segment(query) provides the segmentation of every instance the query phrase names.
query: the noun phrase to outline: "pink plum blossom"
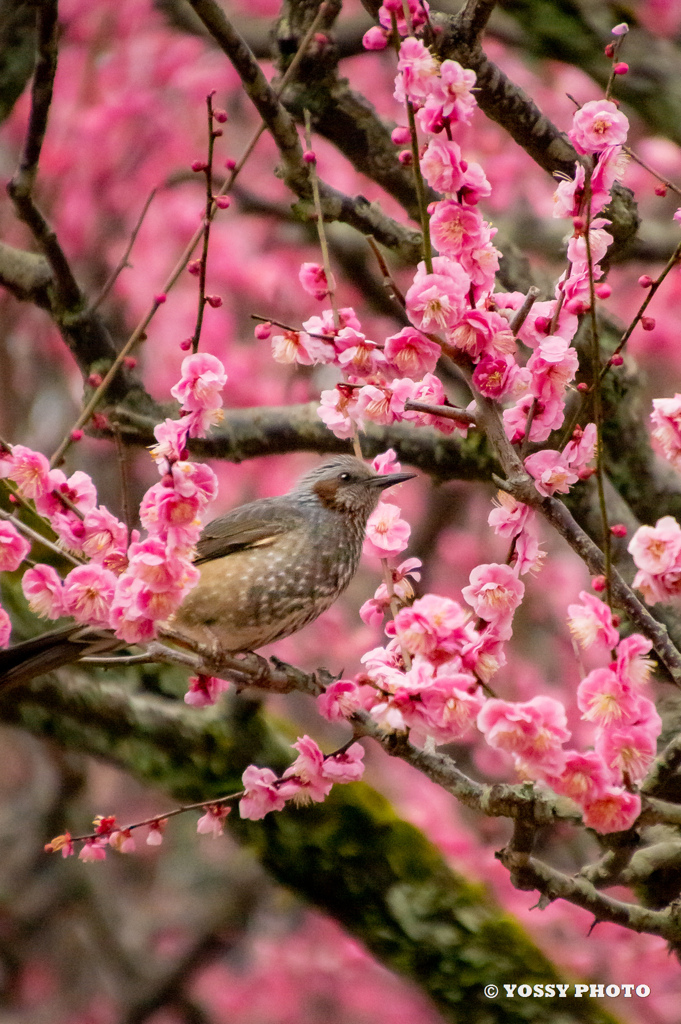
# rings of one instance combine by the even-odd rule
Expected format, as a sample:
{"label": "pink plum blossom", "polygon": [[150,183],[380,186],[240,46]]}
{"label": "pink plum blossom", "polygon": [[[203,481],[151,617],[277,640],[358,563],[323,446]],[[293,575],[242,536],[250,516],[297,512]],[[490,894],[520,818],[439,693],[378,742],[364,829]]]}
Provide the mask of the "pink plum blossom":
{"label": "pink plum blossom", "polygon": [[482,217],[478,211],[462,205],[455,200],[444,200],[434,204],[434,210],[430,222],[430,230],[433,243],[441,254],[458,259],[463,253],[479,246],[484,241],[484,223]]}
{"label": "pink plum blossom", "polygon": [[242,776],[242,780],[245,792],[239,802],[239,809],[240,817],[244,819],[257,820],[261,819],[269,812],[283,809],[287,798],[280,788],[274,784],[278,782],[277,775],[269,768],[258,768],[252,765],[247,767]]}
{"label": "pink plum blossom", "polygon": [[115,592],[110,610],[110,624],[118,637],[128,643],[143,643],[153,638],[156,634],[155,619],[144,611],[140,597],[141,593],[144,589],[144,583],[125,574],[118,578]]}
{"label": "pink plum blossom", "polygon": [[301,285],[306,292],[319,300],[325,299],[329,291],[329,287],[324,268],[318,264],[314,263],[302,263],[299,273],[299,280]]}
{"label": "pink plum blossom", "polygon": [[[597,218],[591,222],[589,232],[589,245],[591,252],[592,266],[599,264],[613,241],[613,236],[603,228],[603,224],[608,223],[601,218]],[[588,257],[585,234],[579,233],[570,238],[567,248],[567,258],[573,265],[588,264]],[[601,277],[600,272],[597,276]]]}
{"label": "pink plum blossom", "polygon": [[652,647],[652,642],[640,634],[632,634],[619,642],[616,653],[616,671],[618,676],[622,681],[635,688],[646,685],[655,662],[643,656],[649,653]]}
{"label": "pink plum blossom", "polygon": [[298,756],[291,766],[284,773],[283,780],[295,779],[300,788],[292,794],[295,803],[314,802],[322,802],[330,791],[334,782],[325,775],[324,767],[325,763],[323,754],[316,742],[306,735],[293,744],[294,749],[298,750]]}
{"label": "pink plum blossom", "polygon": [[547,779],[555,792],[569,797],[581,806],[591,802],[603,795],[614,780],[613,773],[599,753],[592,751],[580,752],[576,750],[567,750],[565,754],[564,764],[561,773],[558,777]]}
{"label": "pink plum blossom", "polygon": [[426,732],[438,742],[447,743],[462,737],[475,722],[485,702],[485,698],[474,676],[467,673],[448,673],[444,671],[435,678],[429,686],[421,692],[421,701]]}
{"label": "pink plum blossom", "polygon": [[582,590],[579,595],[580,604],[572,604],[568,606],[568,625],[571,633],[584,649],[595,643],[603,644],[611,649],[615,648],[619,642],[619,634],[612,621],[612,612],[609,606],[592,594]]}
{"label": "pink plum blossom", "polygon": [[365,767],[363,763],[364,750],[360,743],[354,742],[344,752],[327,757],[324,761],[322,769],[323,775],[334,783],[348,783],[356,781],[362,778]]}
{"label": "pink plum blossom", "polygon": [[363,47],[367,50],[372,51],[382,50],[386,48],[388,43],[388,36],[385,30],[378,26],[372,26],[364,35],[362,41]]}
{"label": "pink plum blossom", "polygon": [[433,274],[427,271],[423,262],[419,263],[413,283],[406,295],[407,314],[415,327],[422,331],[443,330],[455,326],[462,314],[467,303],[470,279],[460,265],[447,257],[442,256],[433,259]]}
{"label": "pink plum blossom", "polygon": [[422,378],[424,374],[433,372],[441,354],[441,347],[411,327],[406,327],[396,334],[385,339],[384,354],[390,368],[394,367],[397,375],[418,379]]}
{"label": "pink plum blossom", "polygon": [[598,668],[589,673],[580,683],[577,692],[577,704],[584,718],[603,728],[627,725],[636,721],[639,715],[641,698],[629,687],[609,668]]}
{"label": "pink plum blossom", "polygon": [[106,860],[106,847],[108,839],[101,837],[87,839],[79,852],[78,858],[85,863]]}
{"label": "pink plum blossom", "polygon": [[410,606],[400,609],[393,624],[389,623],[386,630],[390,636],[394,632],[412,655],[420,655],[433,656],[438,649],[454,653],[469,639],[465,629],[471,614],[455,600],[441,595],[427,594],[417,600]]}
{"label": "pink plum blossom", "polygon": [[520,373],[520,369],[512,356],[508,355],[495,358],[491,356],[484,355],[476,367],[473,374],[473,382],[478,391],[487,398],[498,400],[511,391]]}
{"label": "pink plum blossom", "polygon": [[214,500],[218,492],[218,485],[217,478],[211,467],[203,463],[198,463],[190,461],[180,460],[172,464],[170,471],[173,488],[177,494],[183,497],[196,497],[199,501],[201,508],[210,501]]}
{"label": "pink plum blossom", "polygon": [[561,702],[551,697],[539,695],[524,703],[515,703],[497,699],[487,700],[477,718],[477,725],[490,746],[518,756],[528,763],[547,766],[549,770],[563,764],[562,744],[570,738],[565,710]]}
{"label": "pink plum blossom", "polygon": [[554,202],[553,217],[558,218],[574,217],[579,216],[584,195],[585,181],[585,167],[578,161],[575,165],[575,175],[573,179],[568,178],[560,180],[553,197]]}
{"label": "pink plum blossom", "polygon": [[109,612],[116,586],[116,577],[112,572],[94,563],[73,568],[65,578],[62,593],[65,613],[71,616],[81,623],[90,625],[107,627],[109,623]]}
{"label": "pink plum blossom", "polygon": [[476,361],[484,353],[495,356],[515,352],[516,344],[507,320],[496,312],[475,309],[465,311],[453,329],[447,332],[447,339],[449,343],[467,353]]}
{"label": "pink plum blossom", "polygon": [[[412,36],[412,30],[418,30],[427,20],[430,8],[427,0],[384,0],[378,11],[379,22],[386,31],[392,32],[392,16],[396,18],[397,30],[400,36]],[[404,14],[406,8],[409,12],[411,27],[407,22]]]}
{"label": "pink plum blossom", "polygon": [[641,812],[641,800],[638,794],[631,793],[618,787],[612,786],[592,802],[586,805],[583,812],[583,819],[585,826],[589,827],[602,834],[624,831],[632,827]]}
{"label": "pink plum blossom", "polygon": [[557,335],[542,338],[526,365],[532,377],[531,390],[535,397],[544,401],[562,398],[568,383],[573,379],[578,367],[578,356],[576,351],[570,344],[568,340]]}
{"label": "pink plum blossom", "polygon": [[154,435],[157,440],[157,444],[151,448],[152,457],[163,464],[163,470],[167,468],[166,463],[177,461],[185,457],[188,429],[188,425],[184,417],[177,420],[166,418],[163,423],[157,424],[154,428]]}
{"label": "pink plum blossom", "polygon": [[654,399],[652,403],[653,409],[650,418],[653,436],[661,448],[665,456],[676,469],[681,469],[681,394],[677,393],[671,398]]}
{"label": "pink plum blossom", "polygon": [[538,533],[538,519],[534,510],[523,528],[516,538],[512,564],[514,571],[519,575],[523,575],[529,572],[537,572],[542,568],[547,553],[540,545]]}
{"label": "pink plum blossom", "polygon": [[45,456],[22,445],[13,445],[11,463],[7,476],[15,483],[20,494],[26,499],[35,499],[43,495],[48,488],[49,463]]}
{"label": "pink plum blossom", "polygon": [[363,423],[357,412],[357,392],[353,389],[338,387],[322,391],[320,397],[320,404],[317,410],[317,414],[336,437],[343,439],[352,437],[356,427],[362,430]]}
{"label": "pink plum blossom", "polygon": [[188,683],[188,689],[184,696],[184,703],[194,707],[203,707],[215,704],[221,694],[229,689],[229,683],[216,677],[203,675],[189,676]]}
{"label": "pink plum blossom", "polygon": [[465,69],[455,60],[445,60],[440,66],[439,77],[430,82],[428,92],[423,109],[418,112],[417,118],[422,131],[437,133],[447,125],[458,123],[469,124],[477,103],[472,91],[476,80],[475,72],[469,69]]}
{"label": "pink plum blossom", "polygon": [[398,73],[396,77],[394,96],[399,103],[404,103],[408,100],[417,106],[422,104],[438,75],[438,65],[430,52],[421,41],[411,35],[401,43],[398,64]]}
{"label": "pink plum blossom", "polygon": [[661,730],[661,721],[656,713],[656,722],[653,718],[642,724],[634,724],[617,728],[600,729],[595,741],[595,749],[609,767],[617,771],[619,779],[626,778],[628,782],[637,784],[642,782],[657,752],[657,739]]}
{"label": "pink plum blossom", "polygon": [[372,460],[371,465],[374,470],[380,474],[400,473],[402,468],[400,463],[397,458],[397,454],[393,448],[389,448],[384,452],[380,453]]}
{"label": "pink plum blossom", "polygon": [[26,538],[22,536],[11,522],[5,521],[0,521],[0,571],[13,571],[18,568],[31,549],[31,544]]}
{"label": "pink plum blossom", "polygon": [[509,566],[496,563],[478,565],[470,574],[470,584],[462,589],[462,596],[480,618],[498,624],[509,624],[515,610],[521,602],[525,591],[524,584],[518,580],[513,570]]}
{"label": "pink plum blossom", "polygon": [[107,559],[115,552],[123,552],[127,545],[128,539],[128,530],[126,526],[110,513],[107,508],[102,506],[88,510],[83,521],[83,533],[81,547],[84,554],[93,561],[107,565]]}
{"label": "pink plum blossom", "polygon": [[612,145],[622,145],[626,140],[629,128],[628,120],[611,101],[601,99],[588,102],[575,112],[573,119],[573,126],[568,135],[579,154],[597,153]]}
{"label": "pink plum blossom", "polygon": [[197,833],[211,835],[215,838],[223,834],[224,828],[224,822],[231,810],[229,806],[223,804],[221,805],[211,805],[207,808],[205,813],[197,822]]}
{"label": "pink plum blossom", "polygon": [[0,606],[0,648],[5,648],[9,646],[10,638],[12,630],[12,626],[10,618],[5,609]]}
{"label": "pink plum blossom", "polygon": [[192,544],[197,539],[200,525],[198,515],[202,502],[197,495],[182,495],[172,487],[163,482],[159,482],[148,489],[142,500],[140,507],[140,520],[145,529],[152,535],[166,536],[169,529],[186,530],[186,544]]}
{"label": "pink plum blossom", "polygon": [[307,334],[301,331],[285,330],[283,334],[272,335],[272,357],[277,363],[290,364],[296,362],[302,365],[309,365],[332,362],[334,355],[334,350],[331,343]]}
{"label": "pink plum blossom", "polygon": [[590,422],[584,428],[576,427],[573,433],[572,438],[564,448],[563,453],[567,464],[574,470],[578,472],[587,466],[594,458],[597,441],[597,435],[596,424]]}
{"label": "pink plum blossom", "polygon": [[[96,489],[89,475],[79,470],[75,472],[67,479],[64,473],[58,469],[50,471],[47,478],[45,491],[35,498],[37,511],[50,519],[56,527],[61,517],[64,524],[70,520],[76,518],[61,499],[61,496],[83,513],[95,507],[97,498]],[[77,528],[81,524],[76,523]]]}
{"label": "pink plum blossom", "polygon": [[564,453],[551,449],[544,449],[527,457],[524,462],[526,470],[533,477],[537,491],[544,496],[551,496],[556,493],[568,493],[571,486],[580,478],[566,463]]}
{"label": "pink plum blossom", "polygon": [[421,159],[421,169],[424,177],[434,190],[444,193],[456,193],[464,182],[464,170],[460,147],[454,142],[439,136],[430,139]]}
{"label": "pink plum blossom", "polygon": [[533,513],[530,507],[520,502],[505,491],[499,489],[493,508],[488,517],[488,523],[498,535],[508,539],[515,537],[523,530],[528,519]]}
{"label": "pink plum blossom", "polygon": [[[409,578],[420,579],[420,573],[415,570],[421,567],[421,561],[415,558],[404,560],[397,568],[391,568],[393,587],[393,595],[400,603],[405,604],[413,598],[414,594]],[[379,625],[390,608],[391,602],[391,596],[385,583],[381,583],[375,592],[374,597],[363,604],[360,609],[360,616],[367,625]]]}
{"label": "pink plum blossom", "polygon": [[222,405],[221,392],[228,378],[223,365],[217,357],[205,352],[199,352],[184,358],[181,367],[181,379],[170,389],[171,393],[187,412],[217,409]]}
{"label": "pink plum blossom", "polygon": [[30,610],[41,617],[56,619],[65,614],[62,580],[52,566],[41,564],[26,569],[21,581],[23,593],[28,602]]}
{"label": "pink plum blossom", "polygon": [[385,386],[379,387],[369,383],[358,390],[356,402],[356,412],[361,419],[384,425],[392,424],[402,418],[400,414],[400,403],[393,401],[394,393],[390,387]]}
{"label": "pink plum blossom", "polygon": [[330,684],[323,693],[317,697],[317,707],[320,714],[329,721],[335,722],[347,720],[361,705],[358,685],[352,680],[342,679]]}
{"label": "pink plum blossom", "polygon": [[628,550],[632,557],[637,568],[653,575],[659,575],[681,567],[681,529],[673,516],[665,516],[657,521],[654,527],[646,525],[639,527],[633,536],[628,546]]}
{"label": "pink plum blossom", "polygon": [[364,546],[365,553],[370,553],[382,558],[398,554],[406,548],[411,530],[410,525],[402,519],[399,507],[387,502],[380,502],[369,518],[367,525]]}
{"label": "pink plum blossom", "polygon": [[459,195],[462,201],[468,205],[474,205],[478,203],[480,199],[491,195],[492,189],[491,185],[487,178],[481,165],[474,161],[468,162],[465,170],[463,183],[459,191]]}

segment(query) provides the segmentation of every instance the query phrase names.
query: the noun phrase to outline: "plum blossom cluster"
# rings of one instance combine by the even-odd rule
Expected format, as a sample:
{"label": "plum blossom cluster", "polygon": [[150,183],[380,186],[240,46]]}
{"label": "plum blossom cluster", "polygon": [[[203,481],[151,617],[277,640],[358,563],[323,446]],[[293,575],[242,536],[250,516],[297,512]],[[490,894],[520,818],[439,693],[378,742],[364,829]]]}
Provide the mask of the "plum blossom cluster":
{"label": "plum blossom cluster", "polygon": [[186,357],[182,362],[180,379],[170,392],[183,406],[178,420],[167,419],[153,430],[158,443],[151,450],[162,479],[147,491],[140,505],[140,520],[147,533],[146,539],[130,546],[127,567],[118,579],[110,619],[117,636],[129,643],[143,642],[155,636],[158,623],[168,620],[198,580],[198,571],[192,563],[194,548],[201,529],[201,515],[206,506],[217,495],[217,480],[209,466],[188,460],[186,444],[189,437],[203,436],[210,427],[222,418],[222,389],[227,379],[222,362],[213,355],[199,352]]}
{"label": "plum blossom cluster", "polygon": [[584,824],[603,834],[630,828],[640,814],[641,804],[636,788],[642,781],[654,757],[661,723],[654,704],[642,691],[652,667],[647,655],[651,648],[651,642],[637,633],[620,641],[610,608],[590,593],[581,592],[579,603],[568,607],[570,631],[582,646],[600,645],[615,651],[610,666],[593,670],[578,684],[577,701],[583,719],[595,725],[594,750],[582,751],[563,747],[570,738],[565,709],[560,701],[548,696],[537,696],[526,702],[516,703],[495,699],[488,700],[478,715],[477,724],[489,745],[510,755],[520,776],[546,783],[556,792],[573,800],[581,808]]}
{"label": "plum blossom cluster", "polygon": [[249,766],[243,774],[244,793],[239,800],[239,813],[242,818],[257,820],[263,818],[269,811],[282,810],[287,802],[301,805],[323,801],[336,783],[347,783],[361,779],[364,769],[363,759],[364,751],[360,744],[355,742],[335,754],[325,756],[313,739],[306,735],[292,745],[298,752],[298,757],[279,779],[271,769]]}
{"label": "plum blossom cluster", "polygon": [[[578,356],[571,344],[581,315],[590,307],[592,283],[602,277],[600,263],[612,239],[601,216],[620,168],[628,121],[609,100],[589,103],[576,112],[570,136],[584,160],[576,165],[575,178],[558,184],[554,213],[573,220],[573,233],[568,243],[568,269],[556,284],[555,299],[536,303],[515,335],[509,323],[525,298],[520,293],[493,292],[500,254],[493,244],[494,230],[479,213],[478,202],[491,192],[481,166],[464,158],[452,134],[457,125],[468,124],[475,109],[474,73],[449,60],[439,64],[422,41],[411,35],[401,43],[395,97],[409,105],[426,140],[421,145],[420,170],[429,185],[444,197],[429,206],[429,235],[440,254],[419,264],[404,302],[411,325],[380,343],[366,338],[352,309],[328,310],[304,323],[302,332],[288,331],[273,338],[275,359],[337,365],[344,380],[322,394],[319,415],[335,435],[347,439],[370,422],[386,425],[406,421],[448,432],[467,432],[467,422],[439,412],[449,401],[435,370],[443,348],[470,365],[472,384],[480,395],[504,403],[504,424],[509,439],[517,445],[526,438],[540,444],[564,423],[566,394],[578,368]],[[565,493],[573,483],[587,475],[596,442],[593,425],[578,431],[565,451],[546,450],[530,456],[526,464],[541,494]],[[393,134],[398,143],[408,140],[408,129],[399,128]],[[518,340],[532,350],[528,359],[521,358]],[[596,284],[596,294],[606,296],[607,285]],[[314,275],[307,290],[315,293]]]}
{"label": "plum blossom cluster", "polygon": [[93,834],[74,838],[68,833],[56,837],[44,847],[47,852],[61,852],[63,858],[74,855],[76,843],[82,843],[78,857],[86,863],[105,860],[108,848],[121,853],[133,853],[136,848],[134,833],[146,828],[146,844],[153,846],[161,845],[169,817],[200,807],[204,812],[197,822],[197,833],[218,836],[223,833],[225,820],[231,811],[229,803],[238,801],[240,817],[258,821],[271,811],[280,810],[289,802],[299,806],[324,800],[335,783],[348,783],[362,779],[364,750],[358,742],[352,742],[331,755],[324,755],[314,740],[305,735],[292,745],[299,755],[280,778],[270,769],[251,765],[242,773],[243,791],[214,801],[177,809],[166,815],[123,826],[118,824],[114,815],[95,817]]}
{"label": "plum blossom cluster", "polygon": [[[104,507],[97,504],[96,488],[88,475],[78,470],[68,478],[60,469],[51,469],[44,455],[17,444],[2,454],[0,474],[12,481],[20,498],[34,502],[37,512],[49,522],[64,548],[83,561],[62,579],[53,567],[42,563],[31,567],[23,574],[22,587],[32,612],[49,619],[70,616],[81,624],[113,629],[118,637],[128,643],[147,641],[155,635],[157,623],[168,620],[199,575],[192,563],[193,548],[200,529],[200,513],[216,493],[216,480],[211,468],[187,460],[186,439],[203,433],[219,416],[222,401],[219,393],[227,378],[218,358],[205,354],[194,354],[183,361],[180,380],[171,393],[184,404],[180,420],[167,420],[154,429],[158,443],[152,451],[162,479],[148,490],[141,503],[140,518],[148,536],[143,539],[138,531],[131,532]],[[16,566],[29,550],[11,523],[5,523],[1,553],[5,567]]]}
{"label": "plum blossom cluster", "polygon": [[[505,662],[503,644],[512,634],[513,615],[524,594],[524,586],[510,566],[492,563],[476,567],[470,575],[470,584],[462,591],[464,600],[476,614],[477,621],[473,620],[472,612],[453,599],[429,594],[400,609],[394,619],[387,623],[386,632],[390,639],[386,646],[376,648],[363,656],[364,670],[352,679],[344,679],[331,684],[318,699],[319,711],[331,721],[347,719],[359,708],[368,711],[378,724],[389,730],[408,732],[411,742],[422,747],[429,736],[438,743],[447,743],[464,737],[475,723],[485,701],[482,685],[488,682]],[[367,616],[375,614],[379,598],[378,592],[371,607],[362,609]]]}

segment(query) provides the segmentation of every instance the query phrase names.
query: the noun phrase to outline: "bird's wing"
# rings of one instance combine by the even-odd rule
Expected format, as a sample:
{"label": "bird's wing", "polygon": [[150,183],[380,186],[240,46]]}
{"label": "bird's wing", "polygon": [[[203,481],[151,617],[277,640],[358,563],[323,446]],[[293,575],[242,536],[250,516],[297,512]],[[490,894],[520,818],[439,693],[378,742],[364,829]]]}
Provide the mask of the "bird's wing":
{"label": "bird's wing", "polygon": [[304,520],[302,513],[288,505],[284,509],[276,499],[262,499],[238,507],[206,525],[197,544],[196,555],[193,563],[198,564],[242,550],[271,543],[279,536],[303,524]]}

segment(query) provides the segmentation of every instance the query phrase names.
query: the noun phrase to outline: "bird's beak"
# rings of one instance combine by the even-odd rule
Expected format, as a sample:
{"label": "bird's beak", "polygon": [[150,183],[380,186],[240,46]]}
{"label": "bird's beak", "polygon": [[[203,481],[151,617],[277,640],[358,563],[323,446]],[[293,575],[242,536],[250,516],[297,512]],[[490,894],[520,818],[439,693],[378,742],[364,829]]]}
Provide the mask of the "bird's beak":
{"label": "bird's beak", "polygon": [[383,490],[416,477],[416,474],[410,473],[395,473],[391,474],[386,474],[377,476],[367,481],[369,485],[381,490]]}

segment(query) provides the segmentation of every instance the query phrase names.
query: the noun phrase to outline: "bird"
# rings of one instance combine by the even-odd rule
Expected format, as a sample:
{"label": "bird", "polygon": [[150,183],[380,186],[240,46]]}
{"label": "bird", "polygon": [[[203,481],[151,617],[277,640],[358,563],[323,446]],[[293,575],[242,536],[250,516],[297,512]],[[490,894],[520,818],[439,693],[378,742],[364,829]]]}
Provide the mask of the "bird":
{"label": "bird", "polygon": [[[368,520],[378,504],[382,491],[416,476],[405,472],[381,474],[355,456],[339,455],[308,471],[286,495],[259,499],[237,507],[206,524],[198,541],[194,561],[200,573],[198,583],[186,596],[168,624],[173,634],[230,653],[252,651],[297,632],[329,608],[348,586],[358,567]],[[46,633],[0,652],[0,691],[86,656],[110,652],[125,645],[110,632],[86,626],[72,626]]]}

